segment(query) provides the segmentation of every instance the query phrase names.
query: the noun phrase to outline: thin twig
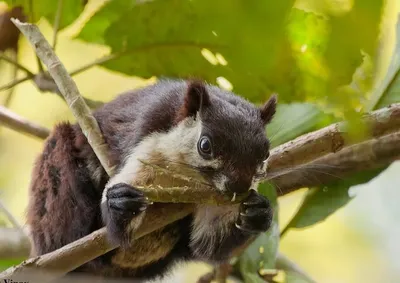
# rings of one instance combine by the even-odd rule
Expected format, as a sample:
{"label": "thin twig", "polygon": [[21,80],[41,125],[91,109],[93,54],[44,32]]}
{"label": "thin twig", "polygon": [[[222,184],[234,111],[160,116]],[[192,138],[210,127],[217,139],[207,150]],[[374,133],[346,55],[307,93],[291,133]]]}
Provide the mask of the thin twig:
{"label": "thin twig", "polygon": [[59,28],[61,20],[62,15],[63,1],[64,0],[58,0],[57,10],[56,13],[54,22],[53,35],[53,42],[52,46],[54,51],[56,50],[56,46],[57,42]]}
{"label": "thin twig", "polygon": [[[6,100],[5,98],[4,105],[5,107],[9,107],[10,104],[15,90],[14,88],[11,88],[6,95]],[[13,80],[16,80],[18,73],[19,68],[18,67],[14,65],[13,67],[12,76]],[[18,56],[17,52],[12,51],[14,52],[11,53],[14,60],[14,61],[18,62]]]}
{"label": "thin twig", "polygon": [[11,64],[22,70],[28,74],[30,76],[34,76],[34,74],[28,69],[24,66],[20,64],[15,60],[7,56],[3,53],[0,53],[0,59],[2,59]]}
{"label": "thin twig", "polygon": [[29,80],[33,78],[35,76],[32,76],[28,75],[28,76],[18,79],[15,80],[0,87],[0,92],[11,88],[19,84]]}
{"label": "thin twig", "polygon": [[47,138],[50,132],[47,128],[43,127],[32,122],[20,116],[3,106],[0,106],[0,124],[14,130],[34,136],[43,139]]}

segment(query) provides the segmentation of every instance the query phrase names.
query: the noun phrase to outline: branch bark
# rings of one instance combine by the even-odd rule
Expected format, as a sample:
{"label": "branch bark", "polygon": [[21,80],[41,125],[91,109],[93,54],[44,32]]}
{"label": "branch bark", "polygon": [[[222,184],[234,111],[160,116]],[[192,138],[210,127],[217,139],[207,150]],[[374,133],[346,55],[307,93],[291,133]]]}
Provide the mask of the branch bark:
{"label": "branch bark", "polygon": [[289,193],[301,187],[311,187],[326,184],[335,179],[342,178],[363,170],[378,168],[387,165],[400,158],[400,102],[366,115],[363,120],[369,127],[371,134],[362,141],[353,141],[347,138],[345,122],[337,123],[316,131],[299,137],[294,140],[272,149],[267,172],[263,180],[271,180],[279,189],[282,195]]}
{"label": "branch bark", "polygon": [[11,129],[15,130],[19,132],[26,133],[32,136],[44,139],[49,135],[50,131],[46,128],[36,124],[24,118],[9,110],[5,106],[0,106],[0,124],[1,124]]}

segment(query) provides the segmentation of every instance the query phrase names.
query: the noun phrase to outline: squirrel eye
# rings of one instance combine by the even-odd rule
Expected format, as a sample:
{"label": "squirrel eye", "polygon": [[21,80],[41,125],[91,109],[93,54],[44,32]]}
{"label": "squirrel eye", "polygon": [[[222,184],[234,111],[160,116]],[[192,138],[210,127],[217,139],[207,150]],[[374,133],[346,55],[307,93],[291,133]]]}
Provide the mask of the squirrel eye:
{"label": "squirrel eye", "polygon": [[200,154],[204,156],[202,157],[209,158],[210,158],[212,154],[212,147],[211,140],[206,136],[202,136],[199,141],[198,144],[198,149]]}

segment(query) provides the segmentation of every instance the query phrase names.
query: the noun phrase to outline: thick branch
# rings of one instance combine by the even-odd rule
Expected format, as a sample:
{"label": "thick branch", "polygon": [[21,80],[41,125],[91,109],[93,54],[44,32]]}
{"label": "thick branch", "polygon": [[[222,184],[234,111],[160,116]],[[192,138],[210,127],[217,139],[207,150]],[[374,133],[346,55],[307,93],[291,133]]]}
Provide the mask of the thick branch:
{"label": "thick branch", "polygon": [[356,144],[346,139],[346,132],[342,130],[344,123],[335,124],[322,129],[299,137],[272,150],[266,178],[272,181],[279,188],[279,193],[283,195],[302,187],[318,186],[339,178],[344,178],[356,172],[382,167],[400,158],[400,104],[395,104],[389,107],[378,110],[368,115],[364,119],[370,126],[371,137]]}
{"label": "thick branch", "polygon": [[[324,155],[337,152],[345,147],[356,143],[347,138],[346,129],[346,122],[339,122],[318,130],[309,134],[303,135],[274,149],[269,160],[269,167],[273,168],[270,172],[276,171],[283,168],[290,168],[300,164],[304,164]],[[369,126],[370,132],[370,137],[375,138],[400,130],[400,103],[384,108],[380,109],[364,116],[363,121]]]}
{"label": "thick branch", "polygon": [[20,116],[9,110],[3,106],[0,106],[0,124],[17,131],[25,133],[39,138],[44,139],[49,135],[49,130],[46,128],[36,124]]}

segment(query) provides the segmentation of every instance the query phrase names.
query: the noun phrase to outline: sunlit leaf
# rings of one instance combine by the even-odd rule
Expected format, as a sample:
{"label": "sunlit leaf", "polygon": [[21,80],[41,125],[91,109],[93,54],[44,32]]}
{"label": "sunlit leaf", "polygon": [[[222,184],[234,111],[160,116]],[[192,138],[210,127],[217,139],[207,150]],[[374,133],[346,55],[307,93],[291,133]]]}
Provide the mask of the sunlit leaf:
{"label": "sunlit leaf", "polygon": [[[290,97],[292,86],[289,82],[292,62],[290,49],[285,30],[285,24],[294,0],[275,1],[272,6],[271,1],[221,1],[199,0],[189,1],[155,0],[133,5],[131,1],[111,1],[96,13],[87,23],[78,37],[89,42],[104,43],[112,48],[112,52],[119,54],[118,58],[103,64],[107,68],[128,74],[147,78],[152,76],[165,77],[199,77],[218,85],[218,78],[224,78],[232,84],[234,91],[254,101],[263,101],[273,90],[282,94],[282,99]],[[180,11],[172,15],[161,11]]]}
{"label": "sunlit leaf", "polygon": [[327,93],[328,71],[324,61],[323,56],[326,50],[329,37],[329,22],[326,18],[311,12],[307,12],[297,9],[293,9],[288,22],[288,30],[291,47],[296,65],[296,78],[294,92],[295,97],[302,100],[306,98],[316,100],[320,100],[324,99],[323,93]]}
{"label": "sunlit leaf", "polygon": [[362,50],[370,55],[374,57],[377,48],[380,20],[383,7],[383,0],[354,0],[353,6],[349,12],[343,15],[330,17],[331,32],[326,53],[326,60],[330,71],[331,85],[336,86],[349,84],[352,80],[353,73],[362,62]]}

